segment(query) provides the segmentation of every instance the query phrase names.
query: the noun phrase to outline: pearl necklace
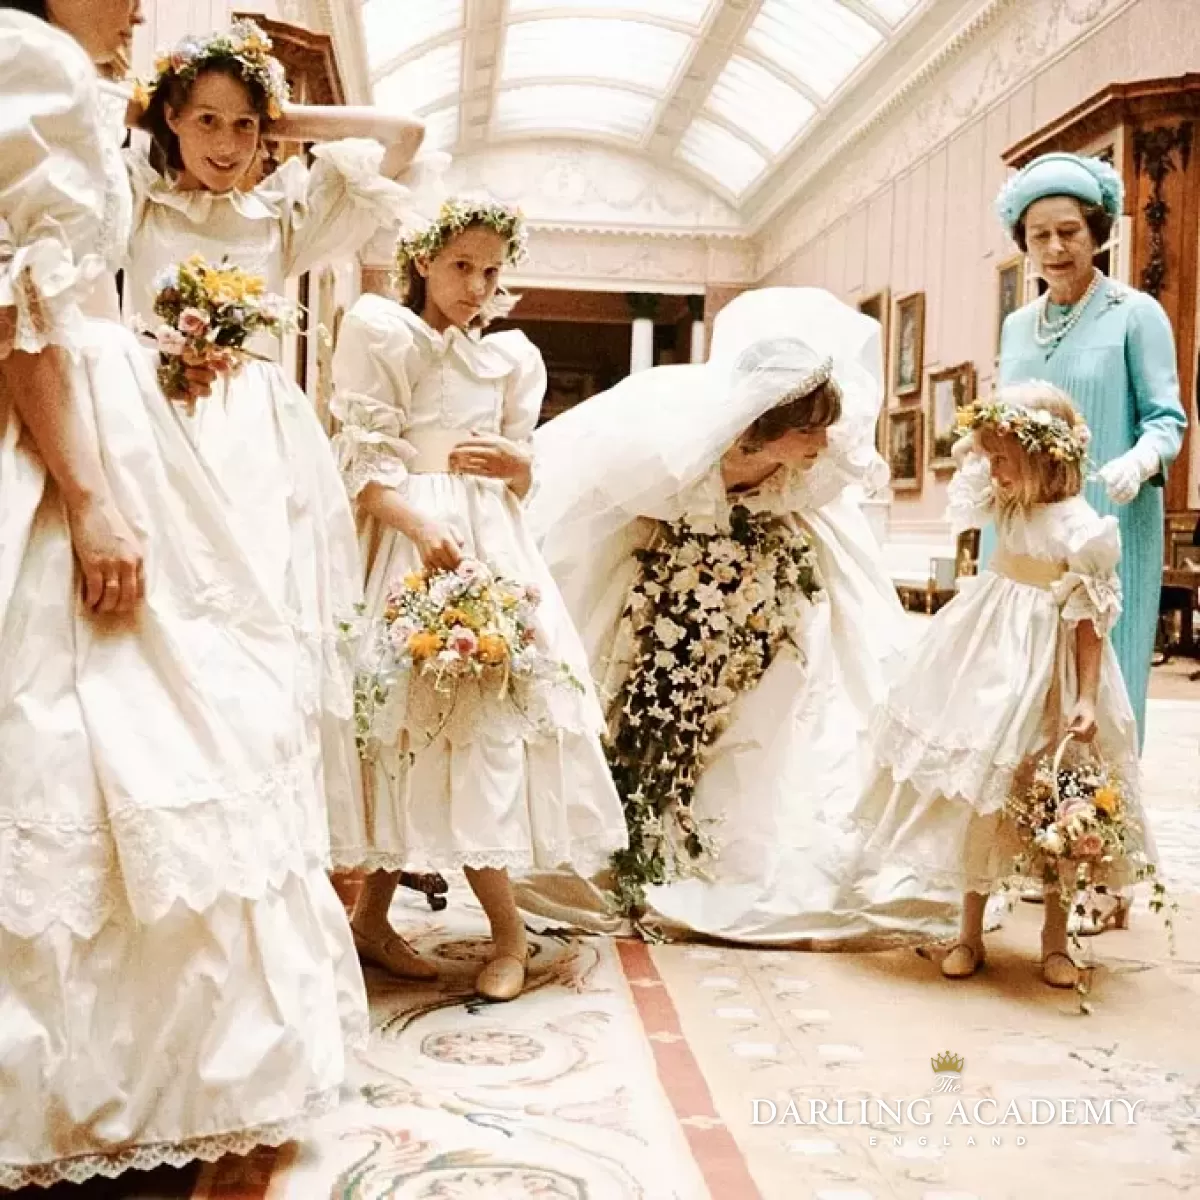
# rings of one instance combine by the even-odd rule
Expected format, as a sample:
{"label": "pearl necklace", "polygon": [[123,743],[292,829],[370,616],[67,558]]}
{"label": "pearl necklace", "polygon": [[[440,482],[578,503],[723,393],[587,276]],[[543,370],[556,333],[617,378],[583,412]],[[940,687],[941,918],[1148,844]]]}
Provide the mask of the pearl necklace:
{"label": "pearl necklace", "polygon": [[1039,346],[1056,348],[1080,320],[1090,301],[1098,289],[1103,278],[1102,272],[1094,269],[1091,281],[1083,296],[1062,317],[1052,321],[1047,318],[1048,307],[1050,302],[1050,291],[1046,292],[1042,298],[1038,310],[1034,336]]}

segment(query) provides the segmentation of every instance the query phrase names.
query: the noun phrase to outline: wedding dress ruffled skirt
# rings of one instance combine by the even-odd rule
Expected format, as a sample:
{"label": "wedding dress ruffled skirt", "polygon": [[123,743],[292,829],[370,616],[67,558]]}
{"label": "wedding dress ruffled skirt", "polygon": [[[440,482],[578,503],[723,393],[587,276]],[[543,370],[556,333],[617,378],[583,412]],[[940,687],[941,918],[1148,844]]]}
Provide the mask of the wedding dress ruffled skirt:
{"label": "wedding dress ruffled skirt", "polygon": [[87,401],[118,504],[146,546],[147,599],[135,617],[97,617],[82,608],[69,532],[57,493],[11,407],[0,399],[0,1003],[0,1188],[42,1184],[220,1155],[286,1139],[337,1092],[344,1076],[346,1047],[366,1033],[365,992],[344,913],[325,875],[328,834],[296,703],[296,639],[239,548],[211,478],[200,465],[175,414],[159,394],[140,346],[115,322],[90,322],[74,371],[75,387]]}

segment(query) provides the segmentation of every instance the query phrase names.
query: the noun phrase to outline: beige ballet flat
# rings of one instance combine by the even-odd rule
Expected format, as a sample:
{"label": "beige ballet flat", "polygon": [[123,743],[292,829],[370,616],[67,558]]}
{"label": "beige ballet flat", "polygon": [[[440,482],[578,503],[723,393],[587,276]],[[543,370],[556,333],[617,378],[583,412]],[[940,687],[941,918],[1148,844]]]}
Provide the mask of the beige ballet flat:
{"label": "beige ballet flat", "polygon": [[521,994],[525,984],[528,953],[523,958],[510,954],[501,954],[490,960],[482,969],[476,979],[475,986],[476,993],[486,999],[497,1002],[511,1001]]}
{"label": "beige ballet flat", "polygon": [[395,976],[416,981],[432,981],[438,977],[438,970],[433,964],[421,958],[401,935],[392,933],[379,940],[367,937],[354,930],[354,944],[362,961],[377,966]]}
{"label": "beige ballet flat", "polygon": [[1066,952],[1054,951],[1044,956],[1042,963],[1042,978],[1048,986],[1063,989],[1073,989],[1078,985],[1080,977],[1079,968]]}
{"label": "beige ballet flat", "polygon": [[951,979],[963,979],[971,977],[984,966],[986,959],[985,952],[966,943],[958,943],[951,947],[941,962],[941,972],[944,977]]}

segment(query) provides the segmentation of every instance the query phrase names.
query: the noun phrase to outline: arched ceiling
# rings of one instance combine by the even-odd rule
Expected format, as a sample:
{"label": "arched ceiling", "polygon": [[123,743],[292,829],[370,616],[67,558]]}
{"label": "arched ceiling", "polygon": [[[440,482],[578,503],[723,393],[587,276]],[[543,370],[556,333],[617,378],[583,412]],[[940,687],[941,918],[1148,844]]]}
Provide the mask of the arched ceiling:
{"label": "arched ceiling", "polygon": [[549,136],[597,141],[645,156],[661,165],[690,175],[739,208],[764,186],[822,113],[836,104],[859,76],[926,4],[926,0],[645,0],[362,0],[362,14],[377,104],[418,114],[427,122],[427,146],[463,154],[501,143]]}

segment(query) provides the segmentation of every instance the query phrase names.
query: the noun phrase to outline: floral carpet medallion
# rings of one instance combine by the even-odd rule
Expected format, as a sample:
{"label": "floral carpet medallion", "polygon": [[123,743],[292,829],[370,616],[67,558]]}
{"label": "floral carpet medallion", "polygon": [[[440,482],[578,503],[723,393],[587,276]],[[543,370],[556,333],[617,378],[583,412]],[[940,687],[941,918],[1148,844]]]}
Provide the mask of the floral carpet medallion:
{"label": "floral carpet medallion", "polygon": [[370,1045],[357,1061],[341,1108],[322,1120],[309,1140],[279,1160],[266,1190],[241,1189],[235,1173],[254,1171],[254,1158],[225,1165],[226,1176],[210,1196],[281,1200],[705,1200],[710,1194],[669,1099],[657,1077],[654,1054],[613,942],[535,939],[526,992],[518,1001],[503,1005],[478,1001],[471,986],[489,948],[477,917],[455,901],[437,918],[416,908],[396,915],[424,956],[437,963],[443,975],[435,985],[414,983],[367,971],[373,1020]]}

